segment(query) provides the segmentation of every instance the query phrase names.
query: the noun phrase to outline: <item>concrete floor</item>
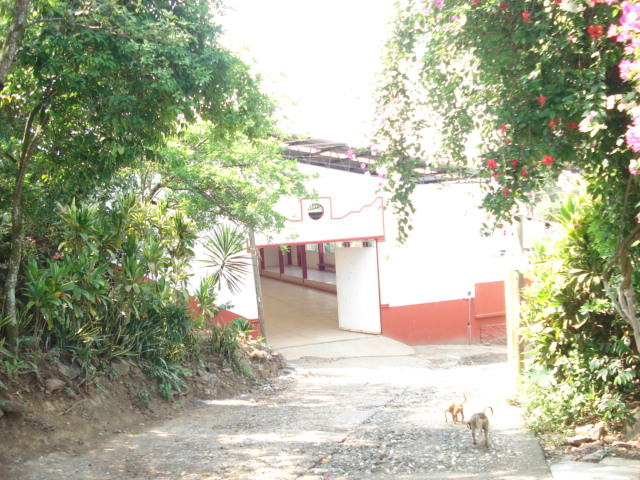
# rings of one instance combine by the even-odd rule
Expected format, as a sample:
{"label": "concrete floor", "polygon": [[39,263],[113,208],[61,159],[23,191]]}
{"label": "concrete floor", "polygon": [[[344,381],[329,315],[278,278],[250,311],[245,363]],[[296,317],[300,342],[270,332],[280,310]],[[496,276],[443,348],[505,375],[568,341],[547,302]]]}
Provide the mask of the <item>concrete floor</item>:
{"label": "concrete floor", "polygon": [[[264,313],[264,331],[267,343],[281,353],[290,361],[304,357],[335,358],[410,355],[416,353],[412,347],[380,335],[373,335],[339,330],[337,298],[335,294],[263,277],[261,281]],[[326,276],[332,275],[335,283],[335,274],[315,271]]]}

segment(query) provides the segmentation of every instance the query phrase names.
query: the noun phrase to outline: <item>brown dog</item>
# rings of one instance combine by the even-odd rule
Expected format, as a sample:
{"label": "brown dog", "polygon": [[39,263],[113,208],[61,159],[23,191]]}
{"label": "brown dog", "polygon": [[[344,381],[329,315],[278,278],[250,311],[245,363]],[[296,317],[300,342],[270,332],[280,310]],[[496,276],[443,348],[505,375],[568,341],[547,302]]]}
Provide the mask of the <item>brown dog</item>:
{"label": "brown dog", "polygon": [[489,421],[486,415],[486,410],[490,410],[493,417],[493,411],[492,407],[486,407],[482,413],[474,413],[467,423],[467,427],[471,430],[473,442],[474,446],[476,443],[476,430],[478,430],[482,446],[484,450],[487,450],[489,445],[488,440]]}
{"label": "brown dog", "polygon": [[444,412],[445,422],[448,422],[447,415],[448,412],[451,415],[453,423],[457,423],[458,416],[460,415],[461,419],[460,423],[464,423],[464,405],[467,400],[465,392],[463,401],[456,401],[452,402],[449,406]]}

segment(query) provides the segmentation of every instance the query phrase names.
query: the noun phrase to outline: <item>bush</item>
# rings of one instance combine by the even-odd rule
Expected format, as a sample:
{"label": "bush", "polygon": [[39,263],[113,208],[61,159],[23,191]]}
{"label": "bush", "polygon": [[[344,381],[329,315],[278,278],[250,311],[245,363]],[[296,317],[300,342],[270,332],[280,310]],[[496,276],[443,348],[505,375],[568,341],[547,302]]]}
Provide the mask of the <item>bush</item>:
{"label": "bush", "polygon": [[637,390],[639,357],[632,351],[630,326],[618,317],[607,298],[601,278],[604,266],[599,250],[603,247],[594,243],[590,230],[594,224],[591,203],[587,197],[569,199],[561,209],[558,219],[565,232],[558,241],[537,246],[532,256],[531,269],[527,274],[532,284],[524,291],[523,318],[524,327],[522,333],[528,345],[528,369],[523,385],[523,401],[533,429],[537,431],[559,431],[573,424],[601,419],[618,428],[629,414],[625,403]]}

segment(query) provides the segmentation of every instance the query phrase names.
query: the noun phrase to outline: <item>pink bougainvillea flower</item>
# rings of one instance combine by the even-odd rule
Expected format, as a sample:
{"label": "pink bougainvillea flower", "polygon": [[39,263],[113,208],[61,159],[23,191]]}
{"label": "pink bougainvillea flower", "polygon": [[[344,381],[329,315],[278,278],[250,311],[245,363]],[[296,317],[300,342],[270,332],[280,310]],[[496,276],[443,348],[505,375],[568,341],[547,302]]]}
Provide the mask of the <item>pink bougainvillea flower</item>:
{"label": "pink bougainvillea flower", "polygon": [[444,5],[444,0],[434,0],[435,5],[440,9],[442,9]]}
{"label": "pink bougainvillea flower", "polygon": [[612,5],[618,1],[616,0],[604,0],[604,4],[605,3],[610,6],[611,5]]}
{"label": "pink bougainvillea flower", "polygon": [[640,151],[640,117],[635,117],[632,124],[629,126],[625,136],[626,144],[635,152]]}
{"label": "pink bougainvillea flower", "polygon": [[627,28],[633,30],[637,30],[640,26],[640,4],[639,4],[626,1],[622,3],[622,9],[623,13],[620,19],[620,24],[623,28]]}
{"label": "pink bougainvillea flower", "polygon": [[587,30],[588,34],[590,35],[592,39],[600,38],[603,34],[603,29],[602,25],[590,25]]}
{"label": "pink bougainvillea flower", "polygon": [[524,21],[529,21],[530,19],[530,14],[526,11],[522,13],[522,17]]}
{"label": "pink bougainvillea flower", "polygon": [[542,163],[545,165],[551,165],[555,160],[555,158],[553,156],[547,155],[542,159]]}
{"label": "pink bougainvillea flower", "polygon": [[365,169],[367,166],[367,164],[363,162],[363,163],[360,164],[360,168],[363,169]]}
{"label": "pink bougainvillea flower", "polygon": [[543,106],[546,102],[546,98],[545,96],[541,96],[537,98],[540,105],[541,106]]}
{"label": "pink bougainvillea flower", "polygon": [[507,128],[507,126],[503,124],[502,126],[501,124],[499,128],[502,133],[506,132]]}
{"label": "pink bougainvillea flower", "polygon": [[480,0],[472,0],[474,4],[475,3],[477,4],[480,3]]}
{"label": "pink bougainvillea flower", "polygon": [[636,60],[632,61],[628,59],[624,59],[619,63],[620,74],[620,78],[625,81],[632,79],[640,70],[640,63]]}
{"label": "pink bougainvillea flower", "polygon": [[498,167],[497,162],[493,159],[488,159],[486,162],[488,167],[494,169]]}
{"label": "pink bougainvillea flower", "polygon": [[520,163],[516,160],[511,160],[510,162],[513,167],[515,167]]}
{"label": "pink bougainvillea flower", "polygon": [[570,122],[567,126],[568,129],[577,129],[579,125],[575,122]]}
{"label": "pink bougainvillea flower", "polygon": [[635,176],[640,174],[640,162],[638,159],[634,159],[630,161],[629,170],[630,173]]}
{"label": "pink bougainvillea flower", "polygon": [[378,177],[382,179],[386,178],[386,174],[382,173],[381,173],[377,175],[379,176]]}
{"label": "pink bougainvillea flower", "polygon": [[347,158],[352,159],[356,158],[355,157],[354,153],[351,149],[347,151]]}

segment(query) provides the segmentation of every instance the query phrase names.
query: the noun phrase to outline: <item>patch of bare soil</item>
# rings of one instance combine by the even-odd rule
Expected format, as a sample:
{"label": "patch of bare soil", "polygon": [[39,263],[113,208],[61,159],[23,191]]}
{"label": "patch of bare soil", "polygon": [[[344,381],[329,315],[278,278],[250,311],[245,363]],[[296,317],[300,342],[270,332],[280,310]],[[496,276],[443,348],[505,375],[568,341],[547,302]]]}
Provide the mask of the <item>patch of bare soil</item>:
{"label": "patch of bare soil", "polygon": [[102,441],[114,434],[130,434],[150,424],[168,419],[197,406],[195,401],[229,398],[254,389],[266,379],[285,365],[284,357],[257,343],[255,349],[248,355],[245,372],[240,373],[224,365],[221,358],[213,356],[206,357],[186,368],[189,373],[186,386],[179,392],[173,391],[162,397],[157,380],[151,379],[139,369],[122,361],[103,362],[93,361],[96,376],[88,381],[74,362],[50,356],[41,357],[33,369],[8,376],[6,369],[0,372],[0,419],[0,478],[6,478],[6,468],[52,452],[79,454],[85,451],[89,445]]}

